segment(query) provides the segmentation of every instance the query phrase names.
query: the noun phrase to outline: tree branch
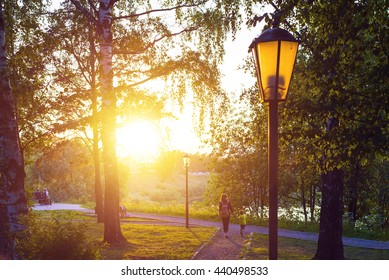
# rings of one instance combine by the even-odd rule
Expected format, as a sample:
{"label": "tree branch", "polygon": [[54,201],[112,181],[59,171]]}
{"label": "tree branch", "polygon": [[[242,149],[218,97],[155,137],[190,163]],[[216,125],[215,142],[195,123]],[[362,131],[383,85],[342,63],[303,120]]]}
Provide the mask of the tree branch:
{"label": "tree branch", "polygon": [[141,13],[137,13],[124,16],[114,17],[111,19],[114,20],[125,19],[137,17],[150,14],[153,13],[170,11],[179,9],[183,8],[187,8],[196,7],[206,3],[209,0],[205,0],[198,3],[192,4],[187,4],[179,5],[174,7],[168,8],[155,9],[147,11]]}
{"label": "tree branch", "polygon": [[88,0],[90,6],[90,10],[94,12],[95,17],[98,17],[98,11],[95,5],[94,4],[93,0]]}
{"label": "tree branch", "polygon": [[[180,63],[180,60],[174,60],[176,61],[171,61],[163,65],[159,65],[158,67],[142,71],[141,70],[137,71],[129,71],[132,72],[136,72],[143,75],[145,77],[140,80],[127,85],[127,87],[133,87],[146,83],[146,82],[157,78],[164,77],[169,75],[173,72],[179,70],[180,67],[176,66],[179,61]],[[117,87],[120,88],[121,86]]]}
{"label": "tree branch", "polygon": [[194,26],[192,27],[186,28],[178,32],[166,34],[163,35],[158,38],[155,38],[152,42],[148,43],[145,47],[137,51],[125,51],[115,50],[114,49],[113,54],[127,54],[134,55],[143,53],[160,41],[161,41],[166,38],[174,37],[186,32],[190,32],[195,30],[198,29],[198,26]]}
{"label": "tree branch", "polygon": [[95,18],[88,9],[83,6],[78,0],[70,0],[79,11],[81,11],[84,16],[92,23],[96,26],[100,25],[98,19]]}

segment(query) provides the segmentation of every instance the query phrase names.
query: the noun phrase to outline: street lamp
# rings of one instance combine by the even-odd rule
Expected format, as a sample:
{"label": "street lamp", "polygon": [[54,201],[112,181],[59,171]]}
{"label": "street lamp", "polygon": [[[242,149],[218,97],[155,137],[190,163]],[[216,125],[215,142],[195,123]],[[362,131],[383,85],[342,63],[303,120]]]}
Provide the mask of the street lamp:
{"label": "street lamp", "polygon": [[189,228],[189,216],[188,199],[188,171],[190,163],[190,156],[189,154],[185,154],[183,157],[183,160],[184,166],[186,170],[186,228]]}
{"label": "street lamp", "polygon": [[288,31],[274,27],[265,31],[253,40],[249,48],[252,51],[255,62],[258,82],[262,101],[269,103],[268,138],[269,198],[269,259],[273,260],[277,259],[278,235],[278,180],[277,176],[278,170],[278,102],[285,101],[286,99],[294,67],[299,42]]}

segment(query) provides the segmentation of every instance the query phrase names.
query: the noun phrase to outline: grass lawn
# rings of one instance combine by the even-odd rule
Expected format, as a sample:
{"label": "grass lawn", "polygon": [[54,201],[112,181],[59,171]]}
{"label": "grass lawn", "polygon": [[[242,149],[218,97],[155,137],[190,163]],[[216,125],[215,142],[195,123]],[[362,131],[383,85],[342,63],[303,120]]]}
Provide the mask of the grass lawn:
{"label": "grass lawn", "polygon": [[104,225],[96,223],[96,218],[76,211],[39,211],[33,212],[39,220],[40,226],[48,230],[52,226],[56,224],[55,221],[59,221],[65,227],[67,223],[86,226],[86,234],[96,247],[101,247],[100,253],[103,260],[187,260],[191,258],[201,246],[205,242],[213,235],[217,228],[211,227],[197,227],[193,226],[188,229],[183,226],[159,225],[151,224],[155,221],[149,219],[135,218],[126,218],[122,219],[121,228],[123,234],[128,242],[118,245],[102,245]]}
{"label": "grass lawn", "polygon": [[[312,259],[315,254],[317,246],[317,242],[289,238],[279,237],[278,240],[278,259],[285,260],[305,260]],[[344,255],[346,259],[353,260],[389,260],[389,250],[378,250],[344,246]],[[260,260],[268,259],[268,237],[267,235],[255,233],[252,238],[250,246],[246,254],[246,259],[262,259]]]}
{"label": "grass lawn", "polygon": [[[121,225],[122,232],[127,240],[127,243],[115,246],[102,246],[100,254],[104,260],[189,260],[201,246],[205,242],[212,236],[217,229],[212,227],[191,227],[188,229],[182,226],[160,225],[148,224],[152,220],[137,218],[124,218]],[[103,224],[97,224],[94,217],[74,211],[38,211],[34,213],[41,223],[40,227],[44,226],[44,231],[49,231],[48,227],[57,224],[53,221],[59,221],[65,225],[67,221],[75,225],[87,224],[86,234],[92,242],[92,246],[101,246],[103,237]],[[279,250],[279,259],[288,260],[307,260],[312,258],[315,254],[317,245],[316,242],[287,238],[279,237],[278,252]],[[346,259],[355,260],[389,260],[389,250],[376,250],[344,246],[344,254]],[[249,249],[244,252],[246,259],[268,259],[268,236],[262,234],[254,233],[251,239]],[[54,222],[48,224],[49,220]],[[53,234],[57,234],[54,229]]]}
{"label": "grass lawn", "polygon": [[[216,229],[211,227],[191,227],[188,229],[181,226],[145,225],[133,224],[130,223],[121,225],[122,232],[127,240],[126,244],[107,246],[103,247],[101,253],[103,260],[189,260],[201,246],[205,242],[212,236]],[[98,242],[102,240],[103,228],[103,224],[90,224],[89,228],[91,236]]]}

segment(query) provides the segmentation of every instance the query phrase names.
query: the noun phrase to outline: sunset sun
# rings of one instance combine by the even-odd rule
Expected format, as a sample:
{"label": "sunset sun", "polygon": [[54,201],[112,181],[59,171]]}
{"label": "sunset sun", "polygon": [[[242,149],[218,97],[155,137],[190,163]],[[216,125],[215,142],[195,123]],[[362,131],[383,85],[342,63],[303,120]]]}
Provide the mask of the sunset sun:
{"label": "sunset sun", "polygon": [[138,121],[117,129],[117,149],[119,157],[125,157],[129,156],[138,161],[153,161],[158,155],[160,149],[161,143],[161,136],[156,126],[147,121]]}
{"label": "sunset sun", "polygon": [[182,117],[174,120],[166,120],[155,123],[145,120],[138,120],[138,121],[123,125],[117,129],[117,152],[119,158],[130,157],[139,162],[154,162],[162,152],[168,150],[177,150],[189,153],[195,153],[198,151],[200,143],[193,129],[190,116],[179,116]]}

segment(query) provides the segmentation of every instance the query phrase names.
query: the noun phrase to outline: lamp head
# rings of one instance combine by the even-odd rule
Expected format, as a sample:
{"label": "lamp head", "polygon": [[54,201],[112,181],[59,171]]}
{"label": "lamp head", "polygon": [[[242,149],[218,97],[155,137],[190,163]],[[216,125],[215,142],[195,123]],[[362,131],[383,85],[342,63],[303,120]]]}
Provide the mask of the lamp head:
{"label": "lamp head", "polygon": [[264,102],[268,102],[272,100],[282,101],[286,100],[287,95],[294,67],[296,58],[299,41],[293,37],[294,36],[287,31],[280,28],[272,28],[265,31],[252,41],[249,47],[253,54],[254,59],[257,72],[257,76],[261,97]]}
{"label": "lamp head", "polygon": [[185,166],[186,168],[189,167],[190,163],[190,155],[186,153],[183,157],[184,168]]}

